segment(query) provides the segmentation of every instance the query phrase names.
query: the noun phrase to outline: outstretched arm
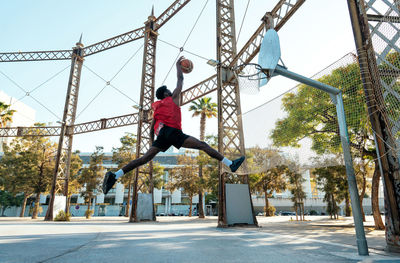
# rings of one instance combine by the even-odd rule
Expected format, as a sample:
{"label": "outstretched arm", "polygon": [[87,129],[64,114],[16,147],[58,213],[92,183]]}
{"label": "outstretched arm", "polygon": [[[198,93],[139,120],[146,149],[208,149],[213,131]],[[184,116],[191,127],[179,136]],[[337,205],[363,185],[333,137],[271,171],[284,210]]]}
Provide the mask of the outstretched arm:
{"label": "outstretched arm", "polygon": [[181,56],[176,63],[177,75],[177,85],[172,94],[172,98],[175,104],[179,106],[180,106],[180,97],[183,85],[183,75],[180,63],[181,63],[182,59],[185,57]]}

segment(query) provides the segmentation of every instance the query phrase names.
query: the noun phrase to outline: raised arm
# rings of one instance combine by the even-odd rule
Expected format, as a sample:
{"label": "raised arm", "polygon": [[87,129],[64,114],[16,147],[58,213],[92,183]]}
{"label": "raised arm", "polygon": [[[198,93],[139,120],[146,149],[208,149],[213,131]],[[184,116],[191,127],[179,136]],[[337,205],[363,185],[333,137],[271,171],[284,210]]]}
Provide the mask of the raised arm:
{"label": "raised arm", "polygon": [[183,75],[180,63],[184,58],[185,57],[181,56],[176,63],[177,75],[177,85],[172,94],[172,98],[175,104],[179,106],[180,106],[180,97],[183,85]]}

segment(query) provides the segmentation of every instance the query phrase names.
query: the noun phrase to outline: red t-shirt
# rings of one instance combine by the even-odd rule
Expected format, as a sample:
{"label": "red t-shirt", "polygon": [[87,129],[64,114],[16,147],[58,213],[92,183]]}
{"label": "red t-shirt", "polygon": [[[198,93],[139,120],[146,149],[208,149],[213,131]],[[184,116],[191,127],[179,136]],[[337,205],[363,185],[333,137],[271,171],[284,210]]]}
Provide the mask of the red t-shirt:
{"label": "red t-shirt", "polygon": [[[162,127],[164,125],[181,130],[181,111],[180,107],[175,104],[171,96],[170,96],[158,101],[157,101],[152,104],[152,108],[154,112],[153,117],[155,119],[155,123],[154,130],[156,135],[158,135],[159,131]],[[161,122],[163,125],[159,126]]]}

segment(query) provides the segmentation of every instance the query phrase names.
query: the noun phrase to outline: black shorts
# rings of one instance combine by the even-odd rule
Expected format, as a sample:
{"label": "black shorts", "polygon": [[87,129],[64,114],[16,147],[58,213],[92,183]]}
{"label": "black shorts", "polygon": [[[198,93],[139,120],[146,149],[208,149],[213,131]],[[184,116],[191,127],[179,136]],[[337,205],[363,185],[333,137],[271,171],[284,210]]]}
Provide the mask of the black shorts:
{"label": "black shorts", "polygon": [[164,152],[172,145],[178,149],[182,146],[184,142],[189,136],[183,133],[182,130],[174,128],[167,126],[163,125],[165,126],[160,130],[156,140],[153,142],[152,146],[156,147],[160,149]]}

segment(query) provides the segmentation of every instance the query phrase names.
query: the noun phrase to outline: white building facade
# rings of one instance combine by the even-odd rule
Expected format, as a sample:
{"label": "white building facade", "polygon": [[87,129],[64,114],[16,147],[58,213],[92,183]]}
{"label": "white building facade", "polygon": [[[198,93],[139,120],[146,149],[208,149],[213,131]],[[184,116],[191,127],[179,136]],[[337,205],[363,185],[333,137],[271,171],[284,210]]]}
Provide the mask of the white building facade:
{"label": "white building facade", "polygon": [[[0,89],[0,101],[6,104],[11,105],[9,109],[17,111],[13,115],[12,122],[8,123],[6,127],[30,127],[34,125],[35,121],[36,111],[22,102],[15,98],[11,97],[2,91]],[[8,144],[12,141],[13,137],[0,137],[0,152],[3,152],[3,143]]]}

